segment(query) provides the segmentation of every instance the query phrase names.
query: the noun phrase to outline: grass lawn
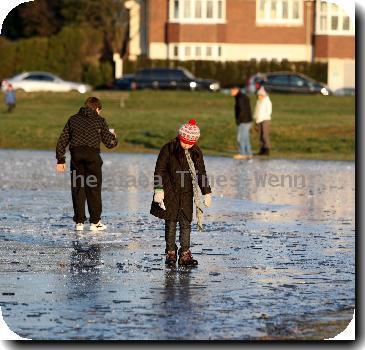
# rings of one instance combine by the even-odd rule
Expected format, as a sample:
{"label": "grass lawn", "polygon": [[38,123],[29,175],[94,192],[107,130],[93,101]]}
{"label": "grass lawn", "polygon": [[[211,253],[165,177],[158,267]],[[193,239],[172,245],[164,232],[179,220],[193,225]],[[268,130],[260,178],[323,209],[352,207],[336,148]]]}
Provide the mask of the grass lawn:
{"label": "grass lawn", "polygon": [[[191,118],[197,118],[202,134],[199,143],[205,154],[231,156],[236,152],[236,127],[233,114],[233,98],[224,94],[203,92],[175,92],[157,91],[119,92],[97,91],[91,94],[102,98],[103,108],[102,114],[107,120],[110,128],[116,129],[120,142],[116,151],[125,152],[157,152],[162,145],[176,135],[179,125]],[[271,127],[272,157],[283,158],[344,160],[353,160],[355,149],[355,97],[280,95],[271,95],[273,106],[273,113]],[[87,96],[76,93],[17,93],[17,108],[11,114],[5,113],[5,105],[0,109],[0,148],[54,149],[59,135],[69,116],[75,113],[83,103]],[[258,134],[252,129],[252,141],[254,150],[258,149]],[[252,108],[256,98],[251,97]]]}

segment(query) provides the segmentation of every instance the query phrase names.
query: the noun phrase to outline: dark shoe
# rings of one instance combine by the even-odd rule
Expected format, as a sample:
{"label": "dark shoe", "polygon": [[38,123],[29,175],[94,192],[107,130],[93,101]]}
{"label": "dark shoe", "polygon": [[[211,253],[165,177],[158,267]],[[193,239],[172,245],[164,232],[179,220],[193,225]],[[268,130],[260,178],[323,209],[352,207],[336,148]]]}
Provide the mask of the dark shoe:
{"label": "dark shoe", "polygon": [[186,251],[181,253],[179,257],[178,264],[182,266],[194,266],[198,265],[198,261],[194,259],[193,260],[192,254],[190,250],[188,250]]}
{"label": "dark shoe", "polygon": [[176,251],[168,251],[167,255],[166,253],[166,257],[165,264],[169,267],[175,267],[177,258],[176,253]]}
{"label": "dark shoe", "polygon": [[264,155],[268,156],[269,154],[269,149],[267,148],[263,148],[261,149],[260,149],[259,153],[256,154],[259,156],[266,156]]}

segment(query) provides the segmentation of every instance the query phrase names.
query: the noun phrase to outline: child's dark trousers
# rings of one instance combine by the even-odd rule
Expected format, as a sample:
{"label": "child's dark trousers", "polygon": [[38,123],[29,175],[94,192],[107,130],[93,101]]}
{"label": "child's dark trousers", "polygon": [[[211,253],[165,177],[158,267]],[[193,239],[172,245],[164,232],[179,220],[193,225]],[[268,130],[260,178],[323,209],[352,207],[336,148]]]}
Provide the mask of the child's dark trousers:
{"label": "child's dark trousers", "polygon": [[7,104],[7,112],[10,113],[11,113],[14,108],[15,108],[15,104]]}
{"label": "child's dark trousers", "polygon": [[180,235],[179,233],[180,251],[183,252],[189,250],[190,246],[191,223],[186,217],[182,211],[179,211],[177,220],[165,220],[165,231],[166,251],[177,251],[176,240],[176,233],[177,223],[179,223]]}
{"label": "child's dark trousers", "polygon": [[76,149],[71,150],[71,187],[74,212],[73,220],[77,223],[84,223],[86,219],[85,212],[85,201],[87,201],[88,209],[90,216],[90,223],[98,223],[101,217],[102,207],[101,193],[102,181],[102,166],[103,162],[99,153],[95,150],[88,148],[81,147]]}

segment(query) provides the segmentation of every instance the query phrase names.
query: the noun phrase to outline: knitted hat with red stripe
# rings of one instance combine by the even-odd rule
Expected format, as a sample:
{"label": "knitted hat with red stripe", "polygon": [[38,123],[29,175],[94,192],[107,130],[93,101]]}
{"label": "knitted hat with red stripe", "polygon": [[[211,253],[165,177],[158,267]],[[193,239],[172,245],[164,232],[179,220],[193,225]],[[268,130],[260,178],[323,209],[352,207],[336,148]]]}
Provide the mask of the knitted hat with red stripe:
{"label": "knitted hat with red stripe", "polygon": [[181,141],[186,144],[192,145],[196,143],[198,140],[200,136],[200,130],[198,126],[196,124],[196,120],[192,119],[191,118],[188,123],[181,126],[179,130],[178,136],[180,140]]}

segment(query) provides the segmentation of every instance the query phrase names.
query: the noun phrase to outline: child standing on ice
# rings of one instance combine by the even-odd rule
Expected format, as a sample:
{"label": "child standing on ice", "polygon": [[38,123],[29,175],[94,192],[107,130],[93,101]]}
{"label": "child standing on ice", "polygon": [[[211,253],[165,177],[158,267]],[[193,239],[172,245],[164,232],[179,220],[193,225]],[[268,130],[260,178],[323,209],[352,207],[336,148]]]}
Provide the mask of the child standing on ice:
{"label": "child standing on ice", "polygon": [[[204,197],[204,206],[208,208],[211,204],[211,189],[209,185],[206,173],[202,151],[196,144],[200,136],[200,130],[195,120],[191,120],[186,124],[182,125],[178,132],[178,136],[163,146],[159,154],[156,164],[154,176],[154,195],[150,213],[159,218],[165,220],[166,261],[165,262],[167,266],[174,268],[179,254],[178,265],[189,266],[197,265],[198,261],[193,258],[190,249],[190,242],[191,224],[193,216],[193,199],[195,203],[198,223],[198,228],[202,230],[202,206],[200,202],[199,188]],[[180,248],[177,252],[176,237],[176,231],[177,223],[179,223],[180,234],[179,236]]]}

